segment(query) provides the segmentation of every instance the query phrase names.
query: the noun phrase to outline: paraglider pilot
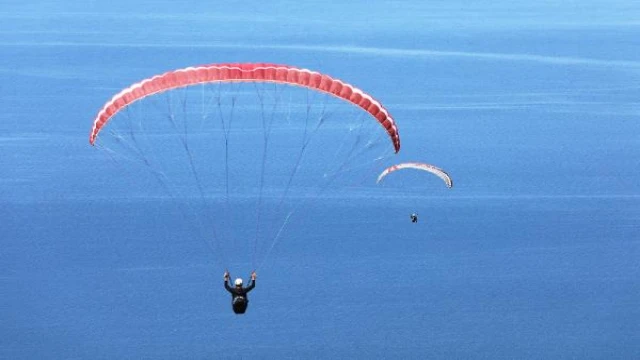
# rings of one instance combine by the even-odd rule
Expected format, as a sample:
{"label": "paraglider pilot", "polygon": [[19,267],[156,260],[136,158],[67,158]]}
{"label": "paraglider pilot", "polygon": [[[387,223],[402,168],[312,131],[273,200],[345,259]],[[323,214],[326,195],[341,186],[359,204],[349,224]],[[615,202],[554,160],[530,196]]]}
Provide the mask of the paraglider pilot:
{"label": "paraglider pilot", "polygon": [[241,278],[237,278],[234,283],[235,287],[231,287],[229,283],[230,281],[230,275],[228,271],[225,271],[224,276],[224,285],[226,290],[232,294],[232,306],[234,313],[239,314],[244,314],[247,308],[249,300],[248,301],[247,293],[251,291],[255,286],[256,277],[256,273],[254,270],[251,274],[251,281],[247,287],[243,287],[243,281]]}
{"label": "paraglider pilot", "polygon": [[418,221],[418,217],[417,213],[412,213],[410,216],[411,222],[413,223],[417,223]]}

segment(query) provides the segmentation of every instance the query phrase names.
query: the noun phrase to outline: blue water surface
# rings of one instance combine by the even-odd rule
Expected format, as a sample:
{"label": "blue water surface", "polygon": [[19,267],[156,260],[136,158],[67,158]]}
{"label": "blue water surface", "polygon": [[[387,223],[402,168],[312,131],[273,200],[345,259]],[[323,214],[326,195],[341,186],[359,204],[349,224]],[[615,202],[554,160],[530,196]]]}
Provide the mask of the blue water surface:
{"label": "blue water surface", "polygon": [[[503,359],[640,359],[640,136],[640,54],[638,47],[640,6],[633,1],[542,2],[366,2],[230,2],[222,4],[195,2],[64,2],[0,3],[0,218],[0,359],[94,359],[315,358],[402,359],[417,358]],[[125,86],[158,73],[195,64],[256,61],[283,63],[319,70],[355,84],[380,99],[397,119],[402,139],[399,161],[425,161],[446,169],[454,179],[454,188],[446,189],[438,179],[413,173],[320,195],[295,214],[258,271],[258,283],[246,315],[235,316],[221,282],[225,266],[232,266],[233,276],[248,276],[249,264],[228,263],[195,232],[196,223],[179,211],[185,200],[150,194],[144,184],[121,174],[87,140],[93,119],[103,103]],[[412,225],[407,216],[417,210],[420,222]]]}

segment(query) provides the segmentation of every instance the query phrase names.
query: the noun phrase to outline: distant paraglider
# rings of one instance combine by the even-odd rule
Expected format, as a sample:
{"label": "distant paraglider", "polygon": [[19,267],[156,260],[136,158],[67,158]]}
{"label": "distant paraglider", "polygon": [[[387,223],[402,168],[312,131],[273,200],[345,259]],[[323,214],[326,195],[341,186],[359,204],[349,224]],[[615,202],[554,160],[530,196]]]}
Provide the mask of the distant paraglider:
{"label": "distant paraglider", "polygon": [[[415,169],[429,172],[441,178],[445,183],[448,188],[452,188],[453,184],[451,177],[443,170],[439,168],[429,164],[413,162],[409,162],[407,163],[403,163],[391,166],[387,168],[379,175],[377,179],[377,183],[378,183],[389,174],[398,170],[405,169]],[[416,217],[416,221],[414,221],[412,216],[412,222],[417,222],[417,215]]]}
{"label": "distant paraglider", "polygon": [[417,213],[412,213],[410,216],[411,222],[413,223],[417,223],[418,221],[418,217]]}
{"label": "distant paraglider", "polygon": [[[443,170],[439,168],[429,164],[413,162],[406,163],[402,163],[388,167],[379,175],[377,179],[377,184],[389,174],[398,170],[405,169],[415,169],[425,171],[433,174],[441,178],[445,183],[448,188],[452,188],[453,184],[451,177]],[[411,223],[418,223],[418,216],[417,212],[410,213],[410,219]]]}

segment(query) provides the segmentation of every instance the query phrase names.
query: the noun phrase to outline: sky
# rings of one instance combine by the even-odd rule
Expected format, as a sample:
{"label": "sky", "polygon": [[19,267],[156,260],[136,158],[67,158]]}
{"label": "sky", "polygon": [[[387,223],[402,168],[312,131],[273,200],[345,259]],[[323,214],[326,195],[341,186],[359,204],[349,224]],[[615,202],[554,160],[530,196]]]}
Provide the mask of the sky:
{"label": "sky", "polygon": [[[4,109],[0,114],[0,251],[0,359],[175,358],[552,358],[627,359],[640,357],[639,275],[640,165],[640,48],[640,5],[632,1],[476,1],[352,1],[190,2],[160,1],[0,2],[0,95]],[[450,190],[436,177],[414,172],[392,174],[381,184],[348,177],[340,187],[320,186],[324,164],[340,166],[335,158],[302,161],[301,180],[286,200],[303,203],[290,218],[275,211],[259,215],[279,217],[272,229],[286,223],[279,235],[254,242],[262,251],[257,262],[248,256],[261,189],[256,171],[250,190],[237,193],[239,200],[222,205],[219,182],[209,180],[205,206],[183,189],[193,178],[184,160],[176,160],[169,142],[157,142],[145,157],[164,159],[173,195],[161,191],[152,171],[125,161],[115,162],[87,141],[92,122],[102,105],[121,89],[158,73],[194,65],[233,62],[269,62],[287,64],[328,74],[361,88],[383,103],[397,121],[402,143],[401,151],[358,174],[375,179],[384,166],[406,161],[423,161],[445,169],[455,181]],[[223,269],[231,267],[232,275],[246,277],[254,265],[259,265],[258,282],[246,315],[234,316],[221,283]],[[260,141],[240,126],[231,158],[239,171],[260,155]],[[267,191],[282,184],[279,171],[267,170]],[[221,237],[208,238],[202,230],[214,223]],[[275,133],[273,143],[284,144],[290,133]],[[418,211],[420,223],[410,224],[408,214]],[[318,151],[332,144],[326,140],[314,144]],[[271,154],[272,166],[284,160]],[[140,108],[156,111],[152,101]],[[343,125],[326,129],[329,137]],[[342,115],[339,102],[331,112]]]}

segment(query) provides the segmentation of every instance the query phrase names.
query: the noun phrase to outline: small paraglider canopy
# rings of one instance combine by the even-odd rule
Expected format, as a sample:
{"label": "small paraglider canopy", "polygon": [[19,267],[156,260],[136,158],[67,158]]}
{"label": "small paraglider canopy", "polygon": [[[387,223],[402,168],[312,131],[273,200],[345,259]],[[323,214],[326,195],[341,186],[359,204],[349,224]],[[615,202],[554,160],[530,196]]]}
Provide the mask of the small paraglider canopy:
{"label": "small paraglider canopy", "polygon": [[414,162],[409,162],[405,163],[402,163],[388,167],[379,175],[377,179],[377,184],[389,174],[402,169],[414,169],[428,172],[433,174],[441,178],[445,183],[448,188],[452,188],[453,184],[451,177],[443,170],[430,164]]}

